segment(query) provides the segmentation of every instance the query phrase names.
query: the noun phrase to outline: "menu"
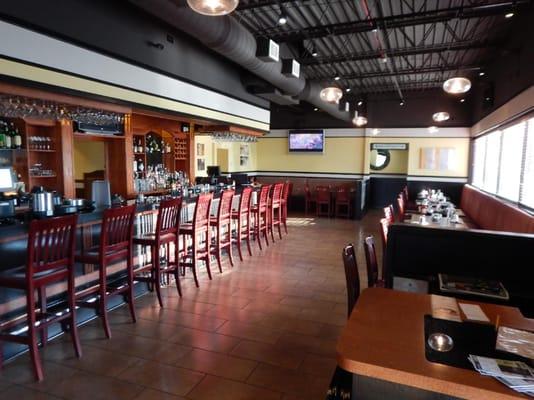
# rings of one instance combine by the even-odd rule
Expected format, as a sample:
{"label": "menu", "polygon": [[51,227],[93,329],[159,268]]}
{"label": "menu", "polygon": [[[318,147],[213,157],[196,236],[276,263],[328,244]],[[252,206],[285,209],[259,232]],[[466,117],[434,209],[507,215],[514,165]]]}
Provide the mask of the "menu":
{"label": "menu", "polygon": [[497,281],[466,277],[456,276],[444,274],[438,274],[439,282],[441,291],[446,292],[482,296],[505,300],[509,300],[509,295],[507,291],[504,287],[501,282]]}

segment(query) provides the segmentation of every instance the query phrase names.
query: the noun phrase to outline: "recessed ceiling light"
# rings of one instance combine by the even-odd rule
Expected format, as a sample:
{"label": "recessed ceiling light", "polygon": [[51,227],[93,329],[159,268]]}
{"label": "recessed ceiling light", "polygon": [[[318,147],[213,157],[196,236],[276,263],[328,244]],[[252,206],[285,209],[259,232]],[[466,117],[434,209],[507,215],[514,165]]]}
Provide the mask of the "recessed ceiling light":
{"label": "recessed ceiling light", "polygon": [[312,49],[311,54],[313,57],[317,57],[318,56],[318,52],[315,46],[313,46]]}
{"label": "recessed ceiling light", "polygon": [[351,88],[346,88],[345,90],[347,93],[351,91]]}
{"label": "recessed ceiling light", "polygon": [[360,127],[366,125],[368,121],[366,117],[362,116],[359,116],[357,111],[355,111],[355,113],[354,117],[352,121],[355,125]]}
{"label": "recessed ceiling light", "polygon": [[314,111],[318,111],[320,109],[316,107],[315,106]]}
{"label": "recessed ceiling light", "polygon": [[388,59],[386,55],[383,55],[380,59],[381,62],[383,63],[387,63],[388,61]]}
{"label": "recessed ceiling light", "polygon": [[334,80],[338,81],[342,78],[339,76],[340,75],[336,76],[335,75]]}
{"label": "recessed ceiling light", "polygon": [[405,104],[404,100],[401,100],[399,103],[400,106],[404,106]]}
{"label": "recessed ceiling light", "polygon": [[442,122],[447,120],[450,118],[450,114],[447,112],[436,112],[438,113],[434,113],[432,117],[434,121],[438,122]]}
{"label": "recessed ceiling light", "polygon": [[322,89],[320,93],[320,98],[324,101],[330,103],[338,103],[341,98],[343,95],[342,90],[336,87],[328,87],[323,89]]}
{"label": "recessed ceiling light", "polygon": [[285,25],[288,21],[288,17],[284,10],[282,9],[279,16],[278,21],[279,25]]}
{"label": "recessed ceiling light", "polygon": [[239,0],[186,0],[191,9],[198,13],[209,16],[219,16],[226,15],[234,11],[239,4]]}
{"label": "recessed ceiling light", "polygon": [[484,76],[485,74],[485,72],[484,71],[480,71],[479,74],[479,76]]}
{"label": "recessed ceiling light", "polygon": [[510,18],[514,16],[514,13],[512,12],[507,13],[505,14],[505,18]]}
{"label": "recessed ceiling light", "polygon": [[465,102],[465,98],[463,98],[459,100],[461,101],[459,102],[463,102],[461,103]]}
{"label": "recessed ceiling light", "polygon": [[363,101],[361,100],[359,100],[357,104],[358,106],[362,106],[363,105]]}
{"label": "recessed ceiling light", "polygon": [[430,126],[429,128],[428,126],[428,132],[431,133],[436,133],[440,130],[438,128],[434,126]]}
{"label": "recessed ceiling light", "polygon": [[488,101],[490,100],[490,97],[486,97],[485,100]]}
{"label": "recessed ceiling light", "polygon": [[471,82],[469,79],[462,77],[454,77],[444,81],[443,88],[445,92],[453,94],[458,94],[465,93],[469,91],[471,87]]}

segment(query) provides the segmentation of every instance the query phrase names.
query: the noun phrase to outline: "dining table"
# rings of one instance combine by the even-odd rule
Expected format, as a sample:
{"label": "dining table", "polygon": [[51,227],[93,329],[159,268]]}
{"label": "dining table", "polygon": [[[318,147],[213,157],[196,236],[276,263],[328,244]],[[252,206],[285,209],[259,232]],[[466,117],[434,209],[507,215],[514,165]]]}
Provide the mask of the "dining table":
{"label": "dining table", "polygon": [[[512,390],[491,377],[481,375],[477,371],[428,361],[425,355],[425,343],[424,316],[432,313],[432,304],[437,300],[442,300],[442,296],[405,292],[381,288],[368,288],[362,292],[337,342],[337,358],[338,366],[353,374],[353,398],[365,400],[378,399],[394,399],[398,400],[413,399],[458,399],[515,400],[528,397]],[[507,306],[462,300],[462,303],[466,303],[479,305],[492,324],[530,331],[534,331],[534,320],[525,318],[517,308]]]}

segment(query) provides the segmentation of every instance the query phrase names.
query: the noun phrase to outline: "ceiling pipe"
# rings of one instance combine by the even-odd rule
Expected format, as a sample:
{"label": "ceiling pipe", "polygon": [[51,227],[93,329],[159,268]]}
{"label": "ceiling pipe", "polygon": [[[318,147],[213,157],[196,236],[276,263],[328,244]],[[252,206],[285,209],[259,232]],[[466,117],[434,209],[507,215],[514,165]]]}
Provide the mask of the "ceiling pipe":
{"label": "ceiling pipe", "polygon": [[184,0],[128,0],[132,3],[176,28],[194,37],[208,47],[243,67],[271,84],[285,93],[315,105],[336,118],[347,121],[351,120],[350,113],[339,110],[337,106],[323,102],[319,97],[319,93],[322,88],[314,83],[307,82],[302,76],[298,78],[284,76],[281,72],[282,62],[264,62],[256,57],[256,39],[246,28],[230,16],[210,17],[196,13],[187,6]]}

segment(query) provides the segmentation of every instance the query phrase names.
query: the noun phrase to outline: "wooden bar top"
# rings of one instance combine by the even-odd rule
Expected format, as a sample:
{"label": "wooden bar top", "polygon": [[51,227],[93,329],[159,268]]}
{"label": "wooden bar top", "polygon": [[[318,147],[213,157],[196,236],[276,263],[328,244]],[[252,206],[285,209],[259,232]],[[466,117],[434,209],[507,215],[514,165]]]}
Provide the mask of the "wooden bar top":
{"label": "wooden bar top", "polygon": [[[379,288],[370,288],[363,291],[337,344],[337,360],[340,367],[355,374],[467,399],[503,400],[528,398],[504,386],[493,378],[481,375],[475,371],[448,366],[427,361],[425,356],[423,315],[431,313],[431,296]],[[534,330],[534,320],[524,318],[518,309],[509,307],[477,302],[491,321],[495,323],[497,315],[500,315],[500,325],[514,327],[519,329]],[[461,303],[473,303],[462,299]]]}

